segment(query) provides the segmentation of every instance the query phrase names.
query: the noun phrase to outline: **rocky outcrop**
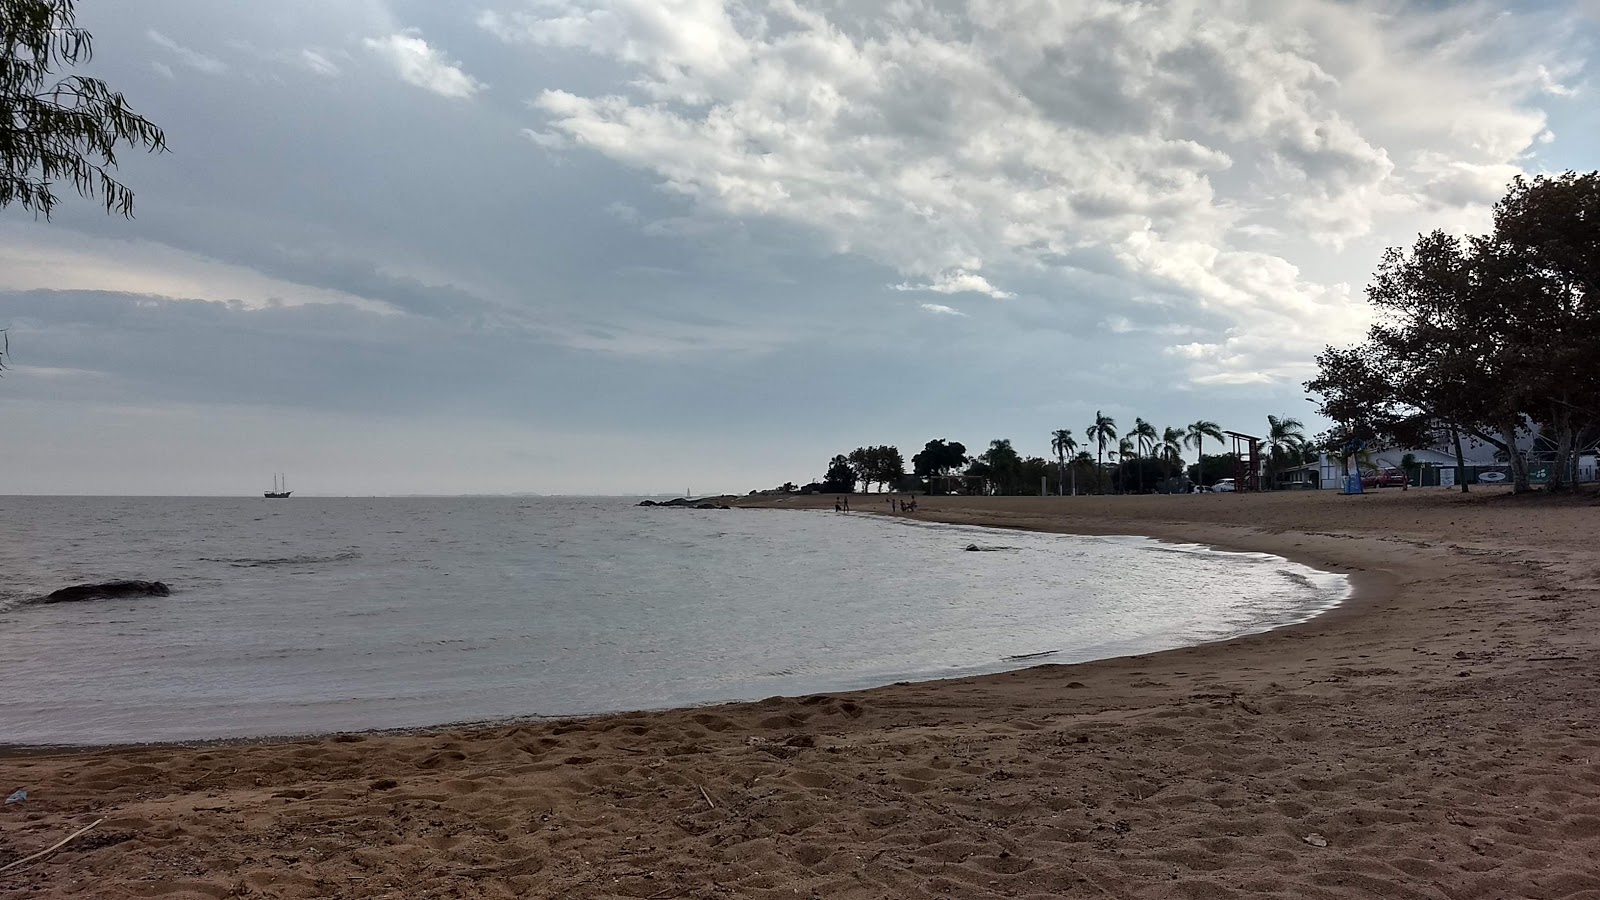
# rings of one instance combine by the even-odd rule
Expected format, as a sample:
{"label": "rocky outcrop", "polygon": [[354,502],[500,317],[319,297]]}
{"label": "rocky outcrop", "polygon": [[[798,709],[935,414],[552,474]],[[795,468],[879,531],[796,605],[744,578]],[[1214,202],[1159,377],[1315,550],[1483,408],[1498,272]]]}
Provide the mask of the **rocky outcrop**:
{"label": "rocky outcrop", "polygon": [[99,583],[70,586],[53,592],[41,598],[36,602],[45,604],[73,602],[140,596],[169,596],[172,590],[166,583],[158,581],[119,580]]}

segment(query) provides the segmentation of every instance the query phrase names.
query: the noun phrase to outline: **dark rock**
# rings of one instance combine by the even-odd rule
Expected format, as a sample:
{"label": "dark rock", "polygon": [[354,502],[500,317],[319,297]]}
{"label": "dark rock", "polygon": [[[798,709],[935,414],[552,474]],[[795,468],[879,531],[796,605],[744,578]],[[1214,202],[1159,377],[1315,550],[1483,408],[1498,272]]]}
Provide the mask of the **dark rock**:
{"label": "dark rock", "polygon": [[636,505],[640,507],[653,507],[658,505],[655,501],[647,499],[641,501]]}
{"label": "dark rock", "polygon": [[49,603],[78,602],[99,599],[107,599],[137,596],[169,596],[171,592],[170,587],[162,582],[154,581],[121,580],[92,584],[75,585],[58,590],[42,598],[38,602]]}

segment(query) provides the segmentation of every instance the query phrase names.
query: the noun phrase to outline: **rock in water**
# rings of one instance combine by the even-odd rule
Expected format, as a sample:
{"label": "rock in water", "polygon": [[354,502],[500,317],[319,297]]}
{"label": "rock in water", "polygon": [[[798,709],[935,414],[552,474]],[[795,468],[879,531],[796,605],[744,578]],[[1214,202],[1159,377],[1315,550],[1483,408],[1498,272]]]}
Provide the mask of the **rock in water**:
{"label": "rock in water", "polygon": [[170,596],[171,590],[167,584],[157,581],[120,580],[93,584],[76,585],[58,590],[42,598],[39,602],[44,603],[76,602],[99,599],[106,599],[136,596]]}

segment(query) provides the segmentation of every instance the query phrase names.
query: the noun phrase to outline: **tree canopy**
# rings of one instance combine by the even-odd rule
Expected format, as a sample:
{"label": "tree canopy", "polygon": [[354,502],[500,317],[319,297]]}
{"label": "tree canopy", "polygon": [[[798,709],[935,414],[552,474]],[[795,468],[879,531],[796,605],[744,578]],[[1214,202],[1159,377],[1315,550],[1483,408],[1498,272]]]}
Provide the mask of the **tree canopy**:
{"label": "tree canopy", "polygon": [[945,475],[965,465],[968,459],[966,448],[961,442],[952,442],[942,438],[926,442],[923,450],[912,456],[913,472],[920,477],[926,477],[930,475]]}
{"label": "tree canopy", "polygon": [[51,81],[55,71],[87,62],[92,55],[92,35],[77,26],[73,0],[0,0],[0,209],[15,203],[48,219],[58,201],[55,187],[66,182],[82,197],[101,199],[107,212],[132,217],[134,193],[110,174],[118,165],[117,150],[122,145],[158,152],[166,150],[165,136],[160,128],[132,110],[123,96],[98,79],[74,75]]}
{"label": "tree canopy", "polygon": [[904,475],[904,461],[897,447],[886,445],[869,447],[860,447],[850,453],[846,459],[849,467],[862,484],[864,489],[875,483],[893,487]]}
{"label": "tree canopy", "polygon": [[1576,451],[1600,427],[1600,173],[1516,178],[1495,209],[1493,233],[1464,239],[1441,231],[1420,235],[1410,248],[1390,248],[1382,259],[1366,294],[1379,315],[1364,341],[1352,348],[1327,347],[1317,360],[1319,374],[1305,385],[1321,397],[1320,413],[1336,421],[1342,438],[1388,446],[1427,446],[1444,433],[1453,436],[1459,464],[1462,460],[1460,438],[1464,433],[1496,447],[1507,460],[1517,492],[1530,489],[1528,462],[1518,438],[1533,426],[1541,433],[1550,490],[1566,490],[1575,479]]}

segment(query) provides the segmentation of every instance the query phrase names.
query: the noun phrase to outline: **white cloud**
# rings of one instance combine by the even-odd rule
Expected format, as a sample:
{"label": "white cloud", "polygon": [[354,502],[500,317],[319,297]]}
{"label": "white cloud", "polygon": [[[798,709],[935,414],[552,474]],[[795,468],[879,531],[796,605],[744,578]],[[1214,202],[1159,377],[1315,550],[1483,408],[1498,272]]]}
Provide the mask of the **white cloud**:
{"label": "white cloud", "polygon": [[395,33],[379,38],[365,38],[363,44],[391,65],[403,81],[447,98],[469,99],[487,87],[462,69],[459,64],[449,61],[414,29]]}
{"label": "white cloud", "polygon": [[227,72],[229,67],[219,59],[181,45],[155,29],[150,29],[145,33],[149,40],[172,53],[181,65],[209,74],[221,74]]}
{"label": "white cloud", "polygon": [[957,269],[951,272],[941,273],[931,282],[922,284],[902,283],[893,286],[896,291],[928,291],[946,294],[963,293],[967,292],[984,294],[997,299],[1008,299],[1016,295],[997,288],[988,282],[986,278],[974,272]]}
{"label": "white cloud", "polygon": [[566,136],[560,133],[547,131],[540,131],[529,128],[521,129],[521,134],[537,146],[549,151],[557,151],[570,146],[570,141]]}
{"label": "white cloud", "polygon": [[1319,344],[1360,334],[1368,313],[1346,282],[1366,277],[1370,255],[1333,283],[1309,278],[1292,259],[1326,262],[1376,230],[1398,241],[1419,229],[1408,219],[1445,211],[1478,219],[1546,128],[1531,98],[1552,93],[1572,70],[1547,52],[1538,65],[1516,55],[1518,20],[1480,3],[1398,12],[1388,2],[1173,0],[1140,4],[1042,4],[1028,0],[970,0],[962,17],[924,0],[901,0],[877,16],[850,7],[804,8],[788,0],[762,0],[734,7],[715,0],[532,0],[515,11],[483,13],[479,26],[509,42],[579,50],[613,59],[630,71],[627,93],[586,96],[551,88],[535,99],[550,134],[654,174],[665,188],[713,215],[768,217],[813,228],[839,252],[859,253],[909,275],[896,289],[1009,296],[988,280],[996,269],[1050,278],[1084,255],[1112,259],[1127,282],[1180,296],[1226,323],[1203,352],[1175,351],[1196,377],[1229,382],[1300,378]]}
{"label": "white cloud", "polygon": [[299,64],[308,70],[316,74],[331,77],[338,76],[341,70],[334,62],[321,52],[310,48],[303,48],[296,57]]}
{"label": "white cloud", "polygon": [[929,303],[922,303],[919,308],[932,314],[944,316],[966,317],[967,314],[949,306],[941,304]]}

